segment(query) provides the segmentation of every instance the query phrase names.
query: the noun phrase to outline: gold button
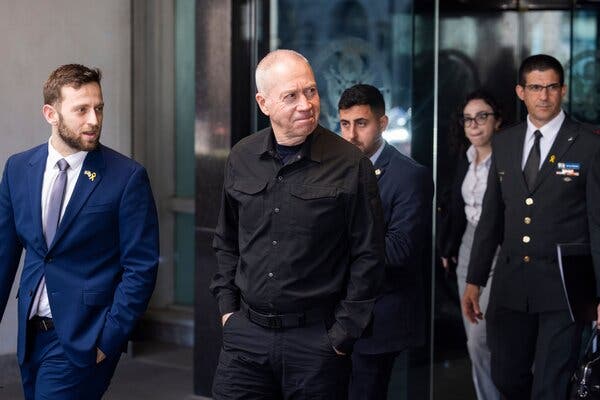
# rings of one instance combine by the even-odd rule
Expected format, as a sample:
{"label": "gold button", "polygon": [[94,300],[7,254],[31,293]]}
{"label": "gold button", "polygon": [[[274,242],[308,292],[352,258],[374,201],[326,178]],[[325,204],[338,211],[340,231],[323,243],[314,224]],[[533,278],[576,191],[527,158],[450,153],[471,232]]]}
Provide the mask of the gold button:
{"label": "gold button", "polygon": [[534,203],[533,199],[529,197],[530,198],[526,198],[525,203],[528,205],[532,205]]}
{"label": "gold button", "polygon": [[526,224],[530,224],[531,222],[531,218],[529,217],[525,217],[524,219],[524,223]]}
{"label": "gold button", "polygon": [[529,243],[530,241],[530,237],[528,236],[523,236],[522,241],[525,243]]}
{"label": "gold button", "polygon": [[524,262],[528,263],[530,261],[530,257],[528,256],[524,256],[523,259]]}

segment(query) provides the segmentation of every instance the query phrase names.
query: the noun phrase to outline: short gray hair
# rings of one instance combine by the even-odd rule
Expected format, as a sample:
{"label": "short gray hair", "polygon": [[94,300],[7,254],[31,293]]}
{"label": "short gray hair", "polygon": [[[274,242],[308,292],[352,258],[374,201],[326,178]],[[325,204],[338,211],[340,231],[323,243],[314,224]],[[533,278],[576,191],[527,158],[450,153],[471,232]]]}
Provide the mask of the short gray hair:
{"label": "short gray hair", "polygon": [[255,79],[256,87],[258,92],[265,92],[269,85],[268,77],[270,69],[276,64],[280,62],[292,59],[295,59],[305,63],[310,67],[309,61],[301,54],[293,50],[285,49],[278,49],[267,54],[257,65],[255,73]]}

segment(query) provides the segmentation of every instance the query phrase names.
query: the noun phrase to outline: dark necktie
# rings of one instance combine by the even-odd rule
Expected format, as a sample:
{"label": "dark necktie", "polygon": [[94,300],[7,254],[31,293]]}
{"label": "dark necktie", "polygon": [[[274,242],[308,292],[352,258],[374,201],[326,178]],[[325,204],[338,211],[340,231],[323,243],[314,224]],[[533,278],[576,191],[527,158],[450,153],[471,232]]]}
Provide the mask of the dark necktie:
{"label": "dark necktie", "polygon": [[46,228],[45,235],[47,246],[50,247],[56,233],[59,223],[64,197],[67,180],[67,170],[69,165],[65,159],[60,159],[57,163],[59,170],[59,172],[54,182],[50,191],[46,215]]}
{"label": "dark necktie", "polygon": [[532,190],[534,185],[537,174],[539,170],[540,162],[540,141],[542,134],[538,129],[534,133],[535,139],[534,143],[530,151],[523,170],[524,177],[528,187],[530,191]]}

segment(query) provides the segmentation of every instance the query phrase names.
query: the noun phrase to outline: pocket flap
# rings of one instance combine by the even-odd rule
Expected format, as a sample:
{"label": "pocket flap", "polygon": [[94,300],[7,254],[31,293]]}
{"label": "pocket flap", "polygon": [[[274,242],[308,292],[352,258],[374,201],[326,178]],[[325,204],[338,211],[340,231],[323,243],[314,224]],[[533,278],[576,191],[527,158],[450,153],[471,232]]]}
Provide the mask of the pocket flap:
{"label": "pocket flap", "polygon": [[325,187],[302,185],[292,185],[290,189],[290,193],[294,196],[299,198],[308,200],[322,198],[335,197],[337,193],[337,189],[334,187]]}
{"label": "pocket flap", "polygon": [[251,195],[257,194],[265,188],[267,183],[265,181],[250,179],[244,179],[242,180],[236,180],[233,184],[233,189],[240,192]]}

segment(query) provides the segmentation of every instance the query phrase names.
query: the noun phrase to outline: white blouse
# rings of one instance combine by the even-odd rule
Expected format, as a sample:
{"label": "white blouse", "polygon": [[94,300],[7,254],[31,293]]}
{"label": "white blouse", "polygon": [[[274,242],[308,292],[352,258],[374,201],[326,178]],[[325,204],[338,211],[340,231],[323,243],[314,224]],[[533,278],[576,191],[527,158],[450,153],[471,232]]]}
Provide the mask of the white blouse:
{"label": "white blouse", "polygon": [[483,160],[478,164],[475,163],[477,153],[475,148],[471,145],[467,151],[466,155],[470,164],[462,185],[461,190],[465,205],[465,213],[467,221],[473,225],[477,225],[481,215],[483,198],[487,187],[487,179],[491,161],[491,153]]}

